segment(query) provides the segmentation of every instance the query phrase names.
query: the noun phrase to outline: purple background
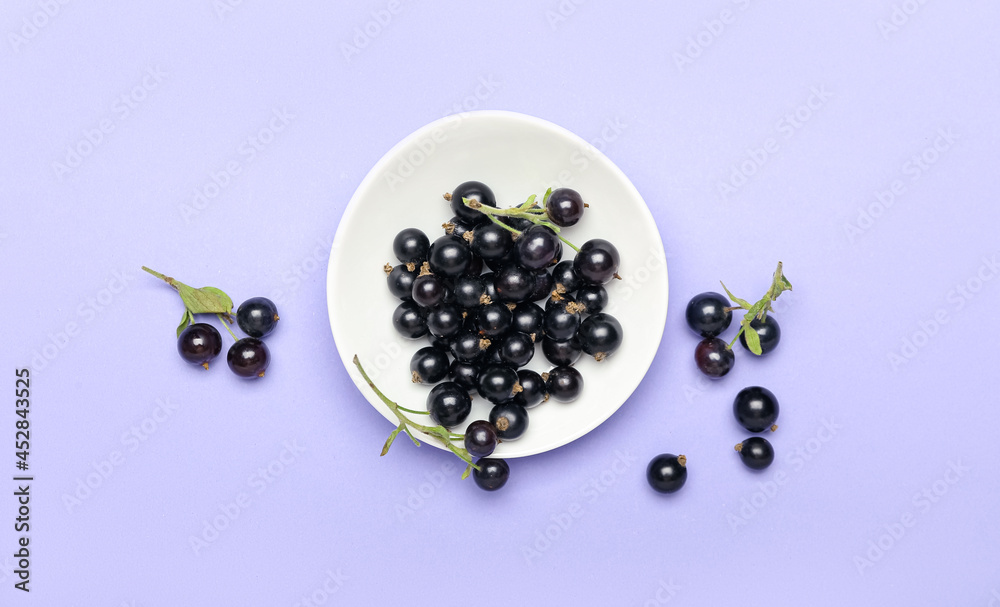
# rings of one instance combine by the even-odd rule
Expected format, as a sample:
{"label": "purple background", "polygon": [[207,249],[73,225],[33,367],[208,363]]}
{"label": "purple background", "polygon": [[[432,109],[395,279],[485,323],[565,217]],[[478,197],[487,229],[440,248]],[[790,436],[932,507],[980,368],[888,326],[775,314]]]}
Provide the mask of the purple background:
{"label": "purple background", "polygon": [[[276,605],[396,602],[503,604],[720,605],[747,598],[773,604],[988,605],[1000,603],[1000,555],[996,298],[1000,289],[997,209],[1000,71],[996,3],[723,1],[693,6],[585,1],[481,3],[288,3],[187,1],[107,5],[9,0],[0,8],[0,239],[5,321],[1,367],[7,376],[0,432],[0,603],[41,605]],[[459,479],[457,461],[442,451],[399,443],[385,459],[377,453],[391,426],[362,399],[337,358],[326,315],[325,273],[329,247],[345,205],[368,170],[392,145],[421,125],[452,112],[504,108],[549,119],[596,143],[630,177],[653,211],[668,253],[671,305],[660,353],[636,394],[602,427],[564,449],[514,462],[506,489],[490,495]],[[182,306],[170,289],[138,270],[144,264],[197,286],[220,286],[238,301],[261,294],[279,301],[282,326],[268,341],[275,360],[263,381],[241,382],[220,362],[207,374],[176,356],[173,334]],[[772,356],[756,361],[740,350],[734,372],[708,386],[691,362],[696,340],[683,324],[686,299],[724,280],[739,296],[758,298],[779,258],[796,289],[777,306],[785,340]],[[32,367],[31,596],[14,590],[14,368]],[[782,401],[776,463],[759,475],[742,468],[731,446],[746,436],[729,413],[734,393],[751,383],[769,386]],[[682,493],[663,497],[647,489],[643,468],[664,450],[689,456],[690,478]],[[190,543],[217,519],[227,527],[196,550]],[[268,140],[250,155],[246,140]],[[196,208],[195,190],[213,194]],[[891,205],[876,201],[895,187]]]}

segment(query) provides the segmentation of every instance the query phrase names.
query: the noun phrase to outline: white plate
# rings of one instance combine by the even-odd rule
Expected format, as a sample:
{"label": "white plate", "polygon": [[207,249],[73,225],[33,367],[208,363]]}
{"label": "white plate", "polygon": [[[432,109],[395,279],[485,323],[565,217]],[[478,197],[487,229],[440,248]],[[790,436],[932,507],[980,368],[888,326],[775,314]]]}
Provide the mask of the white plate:
{"label": "white plate", "polygon": [[[364,397],[395,426],[397,420],[365,383],[351,361],[356,353],[375,383],[389,398],[406,407],[424,411],[428,387],[410,382],[409,361],[414,351],[429,344],[428,339],[407,340],[397,335],[390,318],[399,301],[388,292],[382,265],[398,263],[392,255],[391,240],[400,229],[417,226],[433,240],[444,233],[440,225],[453,215],[441,195],[465,180],[479,180],[492,187],[501,208],[520,203],[532,194],[542,195],[548,187],[568,186],[578,190],[590,206],[579,223],[562,234],[578,246],[595,236],[612,241],[621,253],[620,280],[606,284],[611,302],[608,309],[624,326],[624,342],[616,353],[600,364],[585,355],[575,364],[585,378],[582,396],[568,405],[550,400],[529,411],[529,427],[523,438],[499,444],[494,456],[509,458],[527,456],[551,450],[583,436],[601,424],[627,400],[647,372],[661,340],[667,312],[667,271],[663,246],[652,215],[634,186],[608,158],[575,134],[544,120],[511,112],[481,111],[448,117],[424,126],[393,147],[366,176],[346,208],[333,244],[328,269],[327,295],[331,327],[341,359]],[[489,404],[476,395],[468,422],[488,417]],[[541,372],[551,368],[538,346],[528,368]],[[400,437],[394,449],[412,448],[406,437]],[[564,259],[572,259],[573,250],[564,246]],[[439,446],[433,439],[421,442]]]}

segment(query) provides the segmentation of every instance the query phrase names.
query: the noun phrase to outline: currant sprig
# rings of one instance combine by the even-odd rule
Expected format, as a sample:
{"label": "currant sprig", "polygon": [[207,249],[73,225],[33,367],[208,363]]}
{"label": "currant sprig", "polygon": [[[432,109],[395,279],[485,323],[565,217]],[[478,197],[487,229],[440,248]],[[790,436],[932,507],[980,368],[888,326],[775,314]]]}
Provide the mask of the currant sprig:
{"label": "currant sprig", "polygon": [[406,408],[389,399],[374,383],[367,374],[356,354],[353,362],[369,386],[398,419],[399,423],[389,436],[384,444],[380,456],[386,455],[394,441],[401,432],[405,432],[414,444],[419,447],[421,444],[413,434],[414,430],[420,432],[433,438],[461,459],[467,464],[465,470],[462,475],[462,479],[467,478],[473,469],[479,469],[466,449],[455,445],[452,441],[464,440],[464,434],[454,433],[441,425],[431,426],[420,424],[407,417],[406,413],[417,415],[428,415],[428,411],[419,411]]}
{"label": "currant sprig", "polygon": [[177,329],[177,337],[193,322],[195,314],[214,314],[218,316],[233,338],[237,340],[228,325],[233,323],[232,312],[233,302],[229,296],[218,288],[212,287],[193,288],[173,278],[152,270],[142,265],[142,270],[164,281],[178,291],[185,307],[181,322]]}
{"label": "currant sprig", "polygon": [[[463,198],[462,202],[468,207],[484,214],[493,222],[511,232],[516,237],[521,235],[520,231],[500,221],[497,217],[510,217],[524,219],[536,225],[540,225],[550,228],[562,242],[578,253],[579,248],[560,235],[561,227],[551,221],[545,208],[547,202],[554,189],[549,188],[544,195],[541,207],[536,202],[536,195],[532,194],[525,202],[518,206],[504,209],[497,208],[485,205],[474,199]],[[445,199],[450,199],[448,194]]]}
{"label": "currant sprig", "polygon": [[783,274],[783,263],[779,261],[770,286],[768,290],[761,299],[752,305],[748,302],[733,295],[727,287],[720,281],[730,299],[740,305],[726,308],[731,311],[742,309],[746,310],[738,332],[728,346],[730,350],[741,334],[746,334],[746,344],[753,353],[759,356],[762,352],[760,341],[757,331],[750,324],[755,318],[762,321],[766,316],[768,312],[774,312],[771,304],[779,297],[782,292],[792,290],[792,284]]}

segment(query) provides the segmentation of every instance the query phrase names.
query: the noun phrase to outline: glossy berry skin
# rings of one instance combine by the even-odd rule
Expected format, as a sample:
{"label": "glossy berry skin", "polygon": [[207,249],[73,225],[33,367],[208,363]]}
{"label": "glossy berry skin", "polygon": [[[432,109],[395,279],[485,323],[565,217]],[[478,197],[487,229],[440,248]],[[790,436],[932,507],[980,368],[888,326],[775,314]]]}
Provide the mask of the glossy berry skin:
{"label": "glossy berry skin", "polygon": [[276,306],[271,300],[263,297],[255,297],[247,300],[240,305],[236,314],[238,324],[242,331],[251,337],[259,338],[270,334],[275,328],[279,318]]}
{"label": "glossy berry skin", "polygon": [[738,451],[744,465],[752,469],[758,470],[766,468],[771,465],[774,459],[774,451],[769,441],[761,437],[750,437],[735,447]]}
{"label": "glossy berry skin", "polygon": [[703,337],[717,337],[730,326],[732,319],[732,311],[725,310],[732,305],[725,296],[715,292],[704,292],[693,297],[687,305],[685,312],[685,318],[688,325],[695,333]]}
{"label": "glossy berry skin", "polygon": [[566,340],[571,338],[575,335],[581,323],[581,314],[577,312],[569,312],[565,306],[555,305],[545,311],[543,321],[543,328],[546,336],[556,340]]}
{"label": "glossy berry skin", "polygon": [[483,262],[491,271],[495,272],[506,265],[517,264],[517,253],[516,246],[512,246],[509,252],[501,258],[495,259],[484,259]]}
{"label": "glossy berry skin", "polygon": [[562,284],[565,293],[572,293],[582,286],[582,282],[573,266],[573,261],[560,261],[552,270],[553,290],[558,288]]}
{"label": "glossy berry skin", "polygon": [[443,278],[433,274],[425,274],[414,279],[411,294],[411,298],[414,302],[423,307],[430,308],[438,305],[444,302],[449,296],[448,287]]}
{"label": "glossy berry skin", "polygon": [[511,402],[494,405],[489,415],[489,422],[494,426],[497,435],[501,441],[512,441],[521,437],[527,430],[529,421],[526,409],[522,406]]}
{"label": "glossy berry skin", "polygon": [[596,314],[602,311],[609,304],[609,297],[606,289],[601,285],[584,285],[577,290],[574,299],[585,306],[587,314]]}
{"label": "glossy berry skin", "polygon": [[604,284],[611,280],[617,272],[620,262],[620,255],[616,247],[608,241],[603,239],[593,239],[584,243],[574,259],[574,268],[583,281],[590,284]]}
{"label": "glossy berry skin", "polygon": [[536,343],[541,338],[544,313],[542,309],[536,304],[527,302],[518,304],[512,312],[512,320],[511,331],[518,331],[530,335],[534,334]]}
{"label": "glossy berry skin", "polygon": [[259,338],[247,337],[239,340],[231,346],[227,354],[227,362],[231,370],[237,375],[244,378],[263,377],[269,364],[270,357],[268,348]]}
{"label": "glossy berry skin", "polygon": [[391,294],[399,299],[406,300],[412,299],[412,294],[413,284],[418,275],[416,270],[412,271],[408,270],[405,265],[400,264],[394,267],[387,276],[387,285]]}
{"label": "glossy berry skin", "polygon": [[481,275],[480,277],[483,282],[484,292],[493,302],[499,302],[500,300],[499,296],[495,288],[495,282],[496,274],[493,272],[488,272]]}
{"label": "glossy berry skin", "polygon": [[472,226],[480,225],[490,221],[488,217],[482,213],[470,208],[464,204],[463,198],[475,200],[487,206],[496,207],[496,200],[493,191],[484,183],[476,181],[467,181],[456,187],[451,193],[450,206],[455,215],[465,223]]}
{"label": "glossy berry skin", "polygon": [[516,241],[516,247],[519,265],[531,270],[537,270],[557,263],[562,254],[562,243],[551,229],[545,226],[536,225],[524,231]]}
{"label": "glossy berry skin", "polygon": [[451,343],[450,350],[453,356],[458,360],[469,362],[477,361],[482,359],[486,351],[482,337],[475,333],[469,332],[463,332],[454,338]]}
{"label": "glossy berry skin", "polygon": [[482,272],[484,263],[482,258],[473,253],[470,263],[465,272],[464,276],[480,276]]}
{"label": "glossy berry skin", "polygon": [[406,228],[398,233],[393,240],[393,253],[401,263],[420,263],[427,259],[430,242],[425,233],[416,228]]}
{"label": "glossy berry skin", "polygon": [[412,355],[409,367],[413,383],[434,384],[446,378],[449,372],[450,364],[448,353],[432,346],[428,346],[418,350]]}
{"label": "glossy berry skin", "polygon": [[535,350],[535,342],[526,334],[518,332],[510,332],[503,338],[499,348],[499,357],[502,362],[510,366],[517,368],[525,366],[533,357]]}
{"label": "glossy berry skin", "polygon": [[472,474],[474,481],[479,488],[488,491],[495,491],[500,489],[505,485],[509,478],[510,471],[509,466],[503,459],[493,458],[481,458],[476,463],[479,469],[474,468]]}
{"label": "glossy berry skin", "polygon": [[526,301],[535,302],[547,298],[550,294],[554,287],[554,282],[552,276],[545,268],[534,271],[534,286]]}
{"label": "glossy berry skin", "polygon": [[[755,318],[751,321],[750,326],[757,331],[760,342],[762,354],[760,355],[765,355],[774,350],[780,341],[781,333],[780,327],[778,323],[773,317],[769,315],[762,321]],[[741,333],[739,339],[744,348],[750,351],[746,341],[745,334]]]}
{"label": "glossy berry skin", "polygon": [[472,261],[473,254],[467,242],[461,237],[453,235],[446,235],[435,240],[430,249],[428,260],[430,268],[433,273],[446,277],[455,277],[466,273]]}
{"label": "glossy berry skin", "polygon": [[426,325],[425,312],[421,309],[419,305],[412,301],[403,301],[394,311],[392,319],[393,325],[397,332],[405,338],[410,339],[418,339],[428,334],[428,330]]}
{"label": "glossy berry skin", "polygon": [[467,232],[473,230],[473,227],[456,216],[450,219],[448,223],[452,224],[452,229],[451,234],[458,236],[463,236]]}
{"label": "glossy berry skin", "polygon": [[495,404],[503,403],[509,401],[514,395],[513,389],[518,380],[516,371],[504,365],[488,365],[479,373],[477,389],[480,396]]}
{"label": "glossy berry skin", "polygon": [[623,340],[623,330],[619,321],[609,314],[599,313],[588,316],[581,324],[576,335],[583,351],[601,361],[615,352],[620,346]]}
{"label": "glossy berry skin", "polygon": [[547,393],[556,400],[562,402],[570,402],[576,399],[582,391],[583,387],[583,380],[582,376],[576,368],[571,366],[561,366],[550,370],[547,382]]}
{"label": "glossy berry skin", "polygon": [[478,276],[463,276],[456,279],[454,282],[453,294],[455,303],[464,308],[471,309],[480,305],[480,298],[485,292],[485,288],[482,279]]}
{"label": "glossy berry skin", "polygon": [[507,306],[501,303],[494,302],[489,304],[482,305],[478,310],[476,314],[476,322],[481,334],[491,338],[502,335],[508,331],[512,322],[512,311]]}
{"label": "glossy berry skin", "polygon": [[526,369],[522,369],[517,372],[518,378],[518,382],[521,386],[522,390],[513,396],[512,402],[526,408],[532,408],[542,403],[546,398],[546,383],[537,372]]}
{"label": "glossy berry skin", "polygon": [[576,362],[582,354],[582,349],[579,342],[575,336],[569,339],[560,341],[554,340],[547,336],[542,339],[542,350],[545,357],[552,364],[558,366],[567,366]]}
{"label": "glossy berry skin", "polygon": [[532,271],[517,265],[507,265],[500,269],[496,274],[494,282],[495,289],[501,301],[514,303],[526,300],[535,286],[535,277]]}
{"label": "glossy berry skin", "polygon": [[448,378],[470,392],[477,390],[478,386],[478,376],[481,370],[480,366],[475,362],[469,362],[456,359],[450,364]]}
{"label": "glossy berry skin", "polygon": [[666,494],[675,492],[681,489],[685,483],[687,478],[686,457],[665,453],[654,457],[647,466],[646,475],[649,485],[657,492]]}
{"label": "glossy berry skin", "polygon": [[779,413],[779,404],[774,394],[768,389],[757,386],[752,386],[743,389],[737,394],[733,404],[733,412],[736,419],[744,428],[751,432],[761,432],[770,428],[777,420]]}
{"label": "glossy berry skin", "polygon": [[426,320],[426,324],[429,331],[433,336],[444,338],[449,338],[455,336],[462,330],[464,321],[461,310],[457,305],[445,303],[438,306],[432,309],[427,313]]}
{"label": "glossy berry skin", "polygon": [[447,428],[453,427],[465,421],[471,411],[472,400],[468,392],[455,382],[443,382],[433,387],[427,396],[427,408],[431,418],[434,422]]}
{"label": "glossy berry skin", "polygon": [[574,225],[582,218],[585,208],[583,199],[578,192],[569,188],[559,188],[551,192],[546,204],[546,212],[553,223],[561,227],[568,227]]}
{"label": "glossy berry skin", "polygon": [[452,339],[445,337],[438,337],[430,333],[428,333],[426,337],[432,346],[444,352],[448,352],[450,351]]}
{"label": "glossy berry skin", "polygon": [[695,361],[699,369],[710,378],[716,379],[725,376],[733,367],[735,360],[735,355],[725,342],[718,338],[707,338],[698,343],[695,350]]}
{"label": "glossy berry skin", "polygon": [[508,254],[514,245],[511,232],[499,225],[489,222],[474,229],[471,244],[472,251],[484,260],[499,260]]}
{"label": "glossy berry skin", "polygon": [[177,340],[177,348],[180,355],[186,362],[201,365],[207,370],[209,362],[221,353],[222,343],[221,335],[215,327],[206,323],[194,323],[184,329]]}
{"label": "glossy berry skin", "polygon": [[465,432],[464,445],[469,454],[475,457],[486,457],[492,454],[495,449],[498,442],[497,434],[493,425],[489,422],[485,420],[478,420],[469,424]]}

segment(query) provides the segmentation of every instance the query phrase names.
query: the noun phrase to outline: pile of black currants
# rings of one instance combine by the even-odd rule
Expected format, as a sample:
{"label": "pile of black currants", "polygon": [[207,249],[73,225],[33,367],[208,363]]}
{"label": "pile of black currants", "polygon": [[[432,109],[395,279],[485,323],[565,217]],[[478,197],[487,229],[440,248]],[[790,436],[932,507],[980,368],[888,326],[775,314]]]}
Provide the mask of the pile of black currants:
{"label": "pile of black currants", "polygon": [[[392,315],[393,326],[403,338],[430,342],[413,353],[409,367],[412,382],[432,386],[426,400],[426,413],[444,431],[430,432],[466,461],[478,486],[493,491],[505,485],[510,468],[502,459],[490,458],[498,442],[518,440],[529,426],[529,410],[551,399],[567,404],[579,397],[585,381],[573,364],[585,353],[599,362],[613,354],[622,343],[623,329],[617,319],[603,311],[610,301],[604,285],[617,276],[621,256],[613,244],[603,239],[591,239],[578,248],[561,236],[560,229],[577,224],[587,207],[579,193],[569,188],[549,189],[539,206],[533,196],[519,206],[500,210],[492,190],[481,182],[467,181],[445,195],[454,216],[442,225],[446,233],[432,241],[421,229],[407,228],[396,234],[391,247],[400,264],[384,266],[389,292],[401,300]],[[491,403],[487,420],[474,420],[462,434],[449,430],[464,423],[472,411],[473,394]],[[538,345],[550,368],[543,373],[525,367],[534,359]],[[398,410],[419,413],[391,404],[401,422],[395,433],[414,425]],[[564,244],[577,252],[573,260],[563,260]],[[458,449],[451,442],[461,441],[465,449]]]}

